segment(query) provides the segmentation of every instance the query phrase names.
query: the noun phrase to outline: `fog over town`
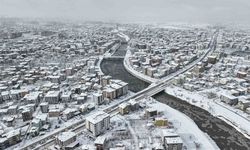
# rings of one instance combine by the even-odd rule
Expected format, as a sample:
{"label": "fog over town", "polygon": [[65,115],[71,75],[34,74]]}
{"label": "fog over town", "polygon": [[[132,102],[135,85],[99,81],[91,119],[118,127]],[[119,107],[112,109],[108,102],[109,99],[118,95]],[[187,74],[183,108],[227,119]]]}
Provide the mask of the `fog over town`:
{"label": "fog over town", "polygon": [[0,150],[249,150],[250,146],[250,10],[250,0],[245,0],[0,0]]}
{"label": "fog over town", "polygon": [[239,23],[246,24],[250,22],[248,18],[250,14],[250,0],[41,0],[0,0],[0,15],[12,17],[22,17],[55,18],[75,20],[109,21],[130,22],[145,22],[150,23],[155,22],[166,23],[171,22],[186,23]]}

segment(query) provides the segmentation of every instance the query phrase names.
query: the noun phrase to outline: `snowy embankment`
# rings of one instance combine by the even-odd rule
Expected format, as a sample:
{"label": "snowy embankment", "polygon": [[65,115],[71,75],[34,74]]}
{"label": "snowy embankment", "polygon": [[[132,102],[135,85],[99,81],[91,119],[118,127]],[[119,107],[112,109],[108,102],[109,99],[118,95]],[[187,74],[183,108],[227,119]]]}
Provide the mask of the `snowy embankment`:
{"label": "snowy embankment", "polygon": [[[185,145],[187,145],[188,149],[196,149],[194,146],[194,142],[189,142],[192,141],[194,141],[199,144],[200,146],[199,150],[200,149],[205,150],[215,150],[219,149],[218,147],[212,139],[205,133],[201,131],[194,121],[184,114],[174,109],[169,106],[156,101],[152,101],[154,102],[147,102],[149,106],[158,110],[159,111],[163,112],[165,117],[171,122],[172,122],[175,128],[176,128],[176,132],[180,135],[183,140]],[[189,138],[194,136],[195,140],[192,137],[192,140]]]}
{"label": "snowy embankment", "polygon": [[128,49],[123,62],[125,68],[129,73],[142,80],[146,82],[153,83],[157,81],[159,80],[157,79],[155,79],[145,75],[133,69],[133,68],[129,62],[129,57],[131,54],[130,50]]}
{"label": "snowy embankment", "polygon": [[121,32],[120,31],[117,35],[125,39],[127,43],[130,39],[129,36]]}
{"label": "snowy embankment", "polygon": [[103,60],[103,56],[99,56],[99,58],[96,66],[98,67],[100,73],[103,73],[101,67],[100,67]]}
{"label": "snowy embankment", "polygon": [[116,51],[115,51],[112,53],[109,52],[109,50],[107,51],[102,55],[99,56],[98,61],[96,67],[98,67],[100,73],[103,73],[101,69],[101,64],[104,58],[104,57],[108,56],[112,56]]}
{"label": "snowy embankment", "polygon": [[182,100],[186,101],[191,104],[201,108],[207,111],[213,115],[214,116],[219,118],[223,120],[230,125],[243,134],[246,138],[250,139],[250,121],[245,116],[238,113],[232,108],[227,107],[224,103],[217,102],[202,95],[198,93],[191,92],[176,86],[166,87],[165,92],[168,94],[176,97],[181,99]]}
{"label": "snowy embankment", "polygon": [[[129,56],[131,56],[131,53],[128,47],[123,63],[125,68],[129,73],[142,80],[147,82],[152,83],[158,81],[158,80],[145,75],[133,69],[133,68],[129,62]],[[118,35],[119,36],[123,38],[128,42],[130,40],[129,36],[124,34],[125,33],[119,32]]]}

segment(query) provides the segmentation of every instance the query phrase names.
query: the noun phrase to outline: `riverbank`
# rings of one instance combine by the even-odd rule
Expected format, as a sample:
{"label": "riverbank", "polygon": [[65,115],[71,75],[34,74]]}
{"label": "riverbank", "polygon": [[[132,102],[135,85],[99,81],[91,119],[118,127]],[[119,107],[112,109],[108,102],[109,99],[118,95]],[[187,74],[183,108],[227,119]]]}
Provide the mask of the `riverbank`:
{"label": "riverbank", "polygon": [[129,57],[131,56],[131,53],[129,49],[128,49],[125,56],[123,63],[123,64],[125,68],[128,72],[141,80],[142,80],[149,83],[153,83],[158,81],[158,79],[152,78],[141,73],[135,70],[134,70],[129,61]]}
{"label": "riverbank", "polygon": [[[102,71],[105,75],[109,75],[113,77],[115,79],[119,79],[124,81],[128,83],[129,85],[129,90],[131,90],[133,92],[138,92],[148,87],[149,85],[149,83],[142,80],[137,79],[137,78],[128,72],[124,65],[124,59],[120,58],[122,59],[103,59],[101,62],[100,67]],[[122,44],[118,50],[114,53],[114,56],[124,56],[126,53],[128,44]]]}
{"label": "riverbank", "polygon": [[191,104],[201,108],[209,112],[210,114],[223,120],[227,123],[233,127],[241,133],[247,138],[250,139],[250,122],[248,119],[232,110],[222,105],[225,105],[208,98],[197,93],[190,92],[186,90],[175,86],[172,86],[167,88],[166,87],[165,92],[168,94],[176,97]]}
{"label": "riverbank", "polygon": [[118,49],[120,49],[122,45],[120,44],[122,43],[116,43],[118,44],[114,46],[109,50],[104,53],[104,54],[99,56],[98,61],[96,65],[96,66],[99,70],[100,73],[103,73],[101,68],[101,64],[104,58],[104,57],[108,56],[112,56],[117,54]]}
{"label": "riverbank", "polygon": [[97,69],[98,67],[99,72],[103,74],[101,67],[101,64],[103,60],[103,56],[99,56],[98,61],[96,65]]}
{"label": "riverbank", "polygon": [[194,121],[195,123],[199,128],[201,130],[209,135],[209,137],[213,139],[220,149],[226,150],[230,149],[241,150],[247,150],[250,146],[250,141],[234,128],[221,119],[212,115],[207,111],[199,107],[192,105],[185,101],[163,92],[156,94],[153,98],[162,103],[167,105],[176,110],[186,115]]}
{"label": "riverbank", "polygon": [[[173,125],[175,130],[181,137],[189,149],[196,149],[196,145],[195,145],[196,142],[199,146],[199,149],[206,150],[218,150],[219,148],[216,144],[207,134],[200,130],[198,126],[196,124],[191,118],[177,110],[172,108],[171,107],[167,105],[163,105],[163,104],[159,102],[154,99],[145,100],[145,102],[148,106],[153,108],[157,110],[158,111],[163,112],[165,118],[166,117]],[[192,139],[194,139],[195,143],[193,143],[191,143]],[[190,137],[193,137],[191,140]]]}

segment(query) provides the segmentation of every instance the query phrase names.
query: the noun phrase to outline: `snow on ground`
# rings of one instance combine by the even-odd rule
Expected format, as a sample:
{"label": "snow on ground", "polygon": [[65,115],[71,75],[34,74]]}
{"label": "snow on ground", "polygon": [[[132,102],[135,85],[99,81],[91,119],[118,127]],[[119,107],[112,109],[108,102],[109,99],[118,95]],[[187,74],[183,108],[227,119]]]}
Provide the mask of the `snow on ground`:
{"label": "snow on ground", "polygon": [[[152,128],[147,125],[153,124],[153,120],[145,118],[144,114],[145,110],[140,110],[123,116],[117,115],[111,118],[111,122],[113,130],[105,134],[106,136],[109,134],[113,134],[115,130],[125,129],[129,131],[131,135],[128,139],[123,140],[119,140],[119,143],[124,144],[128,148],[137,149],[140,144],[144,145],[144,148],[152,149],[154,146],[154,144],[161,143],[161,138],[163,130],[167,130],[175,133],[175,132],[179,134],[183,141],[185,147],[189,150],[194,150],[198,149],[205,150],[210,150],[219,149],[212,139],[205,133],[201,131],[195,123],[188,117],[182,113],[170,107],[155,100],[146,100],[141,102],[146,103],[148,107],[154,108],[162,113],[164,118],[166,117],[172,125],[163,127],[154,127]],[[130,139],[132,143],[126,144],[126,141],[129,141]],[[197,143],[201,147],[197,148]],[[115,141],[112,142],[116,143]]]}
{"label": "snow on ground", "polygon": [[135,70],[134,69],[129,62],[129,58],[131,55],[131,51],[128,49],[124,59],[124,65],[127,71],[128,71],[132,74],[138,78],[147,82],[151,82],[152,83],[158,81],[158,79],[152,78],[146,75]]}
{"label": "snow on ground", "polygon": [[[28,145],[31,143],[41,140],[41,138],[43,138],[48,137],[57,132],[64,129],[73,124],[77,123],[83,119],[84,118],[91,115],[96,112],[104,109],[111,105],[113,105],[120,102],[121,101],[125,98],[134,94],[135,93],[128,91],[130,92],[126,95],[122,96],[117,99],[114,100],[110,103],[106,105],[99,106],[99,107],[93,110],[89,113],[74,117],[75,118],[70,119],[65,122],[63,122],[60,124],[58,123],[58,121],[57,117],[55,118],[50,118],[50,121],[52,121],[52,126],[51,130],[47,134],[40,136],[34,137],[28,141],[22,142],[17,144],[13,146],[8,148],[8,149],[12,149],[23,146]],[[60,128],[55,129],[56,124],[57,125],[61,125],[60,126]],[[83,138],[85,137],[80,137]],[[83,143],[86,144],[88,143]]]}
{"label": "snow on ground", "polygon": [[[222,107],[224,107],[231,110],[232,111],[233,111],[238,114],[244,117],[250,121],[250,115],[243,111],[236,108],[232,106],[222,102],[216,97],[217,98],[213,99],[217,104],[222,105],[224,106]],[[210,92],[215,93],[225,92],[224,91],[224,89],[218,88],[214,88],[210,89],[207,89],[203,90],[200,92],[198,93],[200,94],[204,97],[207,97],[207,93],[212,93]]]}
{"label": "snow on ground", "polygon": [[164,28],[168,29],[183,30],[187,30],[193,28],[206,28],[210,25],[208,24],[193,24],[181,22],[170,22],[172,23],[167,23],[155,25],[155,28]]}
{"label": "snow on ground", "polygon": [[177,97],[188,102],[193,105],[200,107],[203,109],[207,110],[209,112],[213,115],[218,117],[222,119],[226,122],[231,125],[240,132],[247,138],[250,139],[250,122],[248,118],[247,119],[245,115],[242,115],[242,113],[238,113],[236,110],[231,107],[226,106],[226,104],[209,99],[205,96],[198,93],[191,92],[176,86],[172,86],[165,89],[165,92],[169,94]]}
{"label": "snow on ground", "polygon": [[77,141],[81,144],[79,145],[94,145],[94,140],[89,137],[88,134],[81,134],[77,137]]}
{"label": "snow on ground", "polygon": [[125,38],[126,41],[128,42],[130,40],[129,36],[121,32],[120,33],[119,31],[118,36]]}
{"label": "snow on ground", "polygon": [[176,131],[181,137],[187,146],[188,149],[196,149],[194,146],[194,142],[190,142],[190,141],[195,140],[195,142],[200,143],[200,149],[204,150],[208,150],[219,149],[215,143],[206,133],[202,132],[199,128],[194,122],[194,121],[184,114],[172,108],[167,105],[161,103],[154,100],[152,102],[148,102],[148,105],[158,110],[158,111],[162,111],[169,121],[173,123],[173,125],[176,129]]}

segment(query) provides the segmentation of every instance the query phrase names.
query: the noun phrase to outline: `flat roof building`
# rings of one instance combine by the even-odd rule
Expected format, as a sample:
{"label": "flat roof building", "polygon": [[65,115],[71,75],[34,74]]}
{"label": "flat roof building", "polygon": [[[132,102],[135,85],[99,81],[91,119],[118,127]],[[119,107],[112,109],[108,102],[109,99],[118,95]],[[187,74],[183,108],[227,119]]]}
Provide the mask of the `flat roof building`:
{"label": "flat roof building", "polygon": [[86,120],[86,128],[95,136],[97,136],[101,134],[107,130],[108,128],[109,130],[110,124],[110,115],[102,111],[100,111],[96,112],[96,113],[92,115],[87,117]]}
{"label": "flat roof building", "polygon": [[71,131],[66,131],[68,132],[63,132],[59,134],[56,138],[56,143],[61,147],[59,148],[65,149],[65,147],[66,147],[72,143],[74,143],[76,140],[76,133],[75,133]]}
{"label": "flat roof building", "polygon": [[50,91],[46,94],[45,98],[45,102],[46,101],[50,104],[57,104],[59,102],[60,96],[60,91]]}

